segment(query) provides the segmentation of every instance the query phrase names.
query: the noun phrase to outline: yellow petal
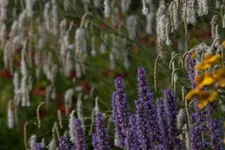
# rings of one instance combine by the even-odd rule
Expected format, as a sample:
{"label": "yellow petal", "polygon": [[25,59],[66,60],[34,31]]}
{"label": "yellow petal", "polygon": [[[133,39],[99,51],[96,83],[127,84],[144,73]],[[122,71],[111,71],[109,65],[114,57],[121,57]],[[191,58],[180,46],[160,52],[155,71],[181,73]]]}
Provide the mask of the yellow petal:
{"label": "yellow petal", "polygon": [[213,56],[212,57],[207,59],[207,60],[204,61],[204,63],[216,64],[220,62],[221,60],[221,55],[217,54]]}
{"label": "yellow petal", "polygon": [[195,79],[195,83],[197,86],[202,82],[204,78],[204,74],[200,74],[196,76]]}
{"label": "yellow petal", "polygon": [[216,101],[215,100],[218,95],[219,94],[215,91],[214,91],[210,94],[210,98],[209,96],[208,100],[210,102]]}
{"label": "yellow petal", "polygon": [[225,49],[225,39],[222,43],[222,45]]}
{"label": "yellow petal", "polygon": [[221,88],[225,88],[225,79],[223,79],[219,81],[219,87]]}
{"label": "yellow petal", "polygon": [[190,100],[191,99],[195,96],[200,92],[200,89],[199,88],[195,88],[190,91],[188,93],[185,98],[186,100]]}
{"label": "yellow petal", "polygon": [[217,68],[214,74],[214,77],[217,79],[221,79],[225,78],[225,67],[222,67],[218,69]]}
{"label": "yellow petal", "polygon": [[198,106],[199,109],[203,109],[206,105],[207,107],[208,102],[209,101],[200,101],[197,106]]}
{"label": "yellow petal", "polygon": [[208,63],[200,63],[196,65],[195,66],[195,70],[202,70],[202,71],[212,67],[212,64]]}
{"label": "yellow petal", "polygon": [[215,83],[216,81],[216,79],[210,74],[212,73],[207,72],[204,74],[204,78],[202,82],[199,86],[202,87],[211,85]]}

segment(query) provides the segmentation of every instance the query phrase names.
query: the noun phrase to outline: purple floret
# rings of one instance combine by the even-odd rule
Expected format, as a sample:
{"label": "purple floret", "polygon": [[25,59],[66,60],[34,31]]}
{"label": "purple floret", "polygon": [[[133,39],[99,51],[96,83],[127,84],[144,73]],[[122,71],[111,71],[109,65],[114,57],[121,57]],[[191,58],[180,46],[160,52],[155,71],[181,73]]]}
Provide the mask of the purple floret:
{"label": "purple floret", "polygon": [[127,97],[123,89],[124,89],[124,83],[122,78],[121,77],[117,77],[115,80],[115,84],[117,91],[113,93],[112,100],[112,105],[113,111],[112,109],[113,114],[112,115],[114,123],[115,129],[115,137],[116,135],[119,141],[118,145],[115,146],[121,147],[121,148],[125,146],[125,143],[124,143],[126,136],[126,132],[128,125],[128,110]]}
{"label": "purple floret", "polygon": [[85,140],[84,131],[82,125],[83,127],[83,124],[81,120],[79,119],[75,119],[74,122],[74,145],[75,143],[74,148],[74,150],[84,150],[86,149]]}
{"label": "purple floret", "polygon": [[67,141],[66,137],[60,137],[59,140],[59,150],[69,150],[69,145]]}
{"label": "purple floret", "polygon": [[111,149],[108,141],[108,134],[104,124],[104,118],[102,114],[97,114],[95,120],[95,132],[92,137],[92,144],[95,150],[109,150]]}

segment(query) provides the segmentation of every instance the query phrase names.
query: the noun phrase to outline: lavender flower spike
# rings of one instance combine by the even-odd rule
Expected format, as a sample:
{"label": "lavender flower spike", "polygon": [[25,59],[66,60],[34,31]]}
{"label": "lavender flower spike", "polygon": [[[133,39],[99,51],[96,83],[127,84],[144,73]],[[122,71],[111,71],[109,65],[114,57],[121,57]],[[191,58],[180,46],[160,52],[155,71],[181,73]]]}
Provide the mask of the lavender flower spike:
{"label": "lavender flower spike", "polygon": [[208,104],[207,111],[207,112],[209,116],[208,123],[208,127],[210,132],[211,144],[213,150],[224,150],[223,145],[222,147],[223,143],[223,138],[224,138],[222,125],[222,121],[217,118],[213,118],[211,115],[216,112],[217,108],[217,103],[215,100],[214,102],[209,105]]}
{"label": "lavender flower spike", "polygon": [[81,120],[79,119],[75,119],[74,124],[73,122],[74,126],[74,130],[75,128],[74,133],[74,138],[75,142],[74,140],[75,145],[74,148],[75,146],[74,150],[84,150],[86,149],[85,140],[84,131],[82,125],[83,125]]}
{"label": "lavender flower spike", "polygon": [[115,86],[117,91],[113,93],[112,100],[112,105],[113,111],[112,109],[113,114],[112,115],[115,127],[115,136],[117,136],[119,141],[117,146],[122,148],[123,147],[125,146],[124,139],[125,141],[126,132],[128,125],[128,112],[127,99],[126,95],[124,91],[124,82],[122,78],[121,77],[117,77],[115,80]]}
{"label": "lavender flower spike", "polygon": [[137,77],[138,83],[138,91],[139,99],[144,100],[144,101],[153,99],[153,94],[152,94],[148,85],[148,82],[146,78],[146,73],[144,68],[142,67],[138,67],[138,73]]}
{"label": "lavender flower spike", "polygon": [[137,131],[136,118],[136,114],[133,114],[129,116],[129,127],[126,131],[126,133],[125,146],[127,150],[135,150],[139,149],[136,147],[138,146],[137,143],[137,139],[136,135],[137,137],[136,133]]}
{"label": "lavender flower spike", "polygon": [[[153,139],[150,139],[154,141],[155,142],[159,141],[160,136],[159,131],[158,125],[157,118],[156,108],[154,103],[153,100],[153,95],[150,90],[146,77],[146,73],[143,67],[139,67],[138,70],[137,81],[138,79],[138,88],[139,100],[137,101],[141,101],[144,103],[139,102],[135,103],[139,105],[136,105],[137,113],[139,116],[138,110],[139,108],[144,109],[139,111],[142,112],[146,120],[148,120],[149,128],[150,132],[152,133]],[[144,119],[143,117],[142,119]]]}
{"label": "lavender flower spike", "polygon": [[34,150],[43,150],[41,143],[35,143],[34,146]]}
{"label": "lavender flower spike", "polygon": [[67,141],[66,137],[60,137],[59,140],[59,150],[69,150],[69,145]]}
{"label": "lavender flower spike", "polygon": [[176,122],[177,124],[177,118],[178,110],[176,102],[176,97],[174,91],[170,89],[164,91],[164,101],[165,99],[164,104],[165,110],[167,117],[166,116],[167,120],[168,136],[169,139],[167,140],[170,140],[168,144],[171,145],[177,144],[177,136],[180,134],[177,128]]}
{"label": "lavender flower spike", "polygon": [[149,149],[153,149],[154,148],[153,141],[153,135],[152,128],[149,122],[149,115],[146,110],[145,106],[145,102],[140,100],[136,100],[138,101],[135,101],[136,109],[137,116],[136,117],[137,133],[136,133],[138,141],[138,147],[141,149],[145,150]]}
{"label": "lavender flower spike", "polygon": [[[167,123],[166,118],[167,118],[164,106],[163,100],[164,99],[160,98],[159,99],[158,98],[156,102],[157,106],[157,118],[159,127],[160,131],[159,129],[160,137],[160,141],[159,139],[160,143],[161,143],[165,144],[168,140],[168,134],[166,129],[168,128],[167,125]],[[160,145],[159,147],[161,147]]]}
{"label": "lavender flower spike", "polygon": [[102,114],[97,114],[95,120],[95,133],[93,135],[92,140],[92,144],[94,148],[94,150],[109,150],[111,149],[108,141],[108,134],[104,124],[104,118]]}
{"label": "lavender flower spike", "polygon": [[191,54],[189,52],[187,55],[188,69],[189,80],[191,81],[192,87],[193,89],[195,86],[195,80],[194,82],[195,76],[195,72],[194,67],[196,64],[196,60],[195,60],[191,58]]}

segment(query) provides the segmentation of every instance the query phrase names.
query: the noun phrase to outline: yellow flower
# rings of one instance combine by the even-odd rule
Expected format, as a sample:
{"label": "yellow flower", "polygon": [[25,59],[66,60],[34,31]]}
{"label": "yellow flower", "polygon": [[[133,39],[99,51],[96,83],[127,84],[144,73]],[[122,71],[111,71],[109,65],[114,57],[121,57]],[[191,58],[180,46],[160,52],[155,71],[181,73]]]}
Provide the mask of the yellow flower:
{"label": "yellow flower", "polygon": [[191,99],[195,96],[198,95],[199,91],[200,93],[200,89],[199,88],[195,88],[190,91],[189,92],[186,96],[186,98],[185,96],[186,100],[190,100]]}
{"label": "yellow flower", "polygon": [[195,66],[195,70],[202,70],[203,71],[212,67],[212,64],[206,63],[203,62],[203,63],[196,64]]}
{"label": "yellow flower", "polygon": [[219,63],[221,60],[221,55],[217,54],[216,55],[209,54],[207,54],[211,56],[205,57],[204,62],[204,63],[215,64]]}
{"label": "yellow flower", "polygon": [[219,79],[224,79],[225,77],[225,67],[221,67],[223,68],[216,69],[214,75],[215,78],[221,80]]}
{"label": "yellow flower", "polygon": [[198,96],[198,101],[199,101],[198,105],[199,109],[201,109],[205,107],[209,102],[213,102],[216,98],[218,95],[219,94],[215,91],[211,92],[211,93],[207,91],[201,91]]}
{"label": "yellow flower", "polygon": [[225,79],[223,79],[219,81],[219,87],[221,88],[225,88]]}
{"label": "yellow flower", "polygon": [[204,74],[198,74],[195,78],[195,83],[197,86],[202,82],[204,78]]}
{"label": "yellow flower", "polygon": [[197,70],[203,70],[201,71],[208,69],[212,67],[212,65],[214,65],[220,62],[221,60],[221,55],[217,54],[216,55],[208,54],[206,56],[205,54],[204,61],[196,65],[195,68]]}
{"label": "yellow flower", "polygon": [[216,83],[216,79],[213,77],[211,73],[207,72],[204,74],[204,79],[202,81],[199,85],[199,87],[202,87],[211,85],[215,83]]}
{"label": "yellow flower", "polygon": [[222,43],[222,45],[225,49],[225,39]]}

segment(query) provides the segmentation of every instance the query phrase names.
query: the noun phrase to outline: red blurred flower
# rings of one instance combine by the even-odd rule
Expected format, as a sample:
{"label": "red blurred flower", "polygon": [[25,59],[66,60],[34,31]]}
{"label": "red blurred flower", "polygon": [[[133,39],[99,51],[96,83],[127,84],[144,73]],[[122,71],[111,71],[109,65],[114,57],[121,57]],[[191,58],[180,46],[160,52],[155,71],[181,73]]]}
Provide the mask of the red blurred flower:
{"label": "red blurred flower", "polygon": [[10,69],[4,68],[0,70],[0,77],[7,79],[12,79],[13,77],[9,70]]}

